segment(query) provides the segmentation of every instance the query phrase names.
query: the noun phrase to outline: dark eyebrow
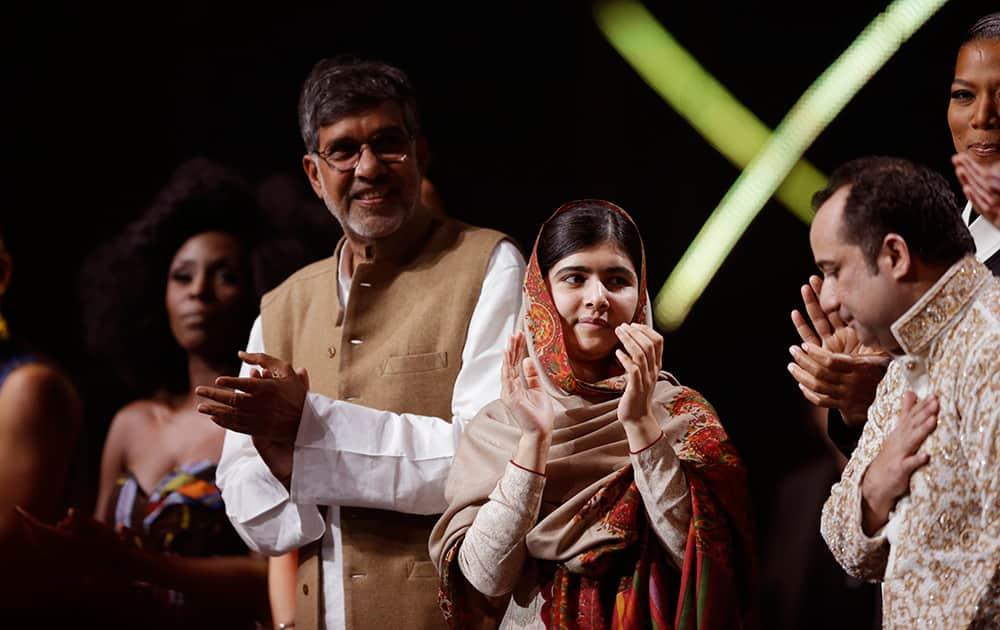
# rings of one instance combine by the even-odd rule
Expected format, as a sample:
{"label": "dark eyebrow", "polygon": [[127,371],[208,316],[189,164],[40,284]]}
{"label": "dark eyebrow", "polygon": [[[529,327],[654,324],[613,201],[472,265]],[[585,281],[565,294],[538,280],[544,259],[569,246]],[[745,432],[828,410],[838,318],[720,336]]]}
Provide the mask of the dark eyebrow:
{"label": "dark eyebrow", "polygon": [[618,273],[634,277],[635,273],[630,269],[626,267],[622,266],[612,266],[604,269],[603,272],[608,273]]}
{"label": "dark eyebrow", "polygon": [[959,84],[966,87],[974,87],[974,86],[971,82],[955,77],[952,82],[954,84]]}
{"label": "dark eyebrow", "polygon": [[[634,272],[628,268],[623,266],[613,266],[602,269],[602,273],[616,273],[628,275],[630,277],[634,277]],[[592,273],[593,269],[586,266],[566,266],[558,269],[557,273],[561,274],[565,272],[573,272]]]}
{"label": "dark eyebrow", "polygon": [[565,272],[578,272],[589,273],[592,271],[589,267],[583,266],[566,266],[558,269],[557,274],[561,274]]}
{"label": "dark eyebrow", "polygon": [[338,136],[331,139],[326,146],[331,147],[339,144],[352,143],[359,143],[367,141],[377,137],[391,133],[397,133],[403,136],[410,136],[405,128],[397,124],[391,124],[379,127],[373,131],[366,141],[360,141],[353,136],[349,135]]}

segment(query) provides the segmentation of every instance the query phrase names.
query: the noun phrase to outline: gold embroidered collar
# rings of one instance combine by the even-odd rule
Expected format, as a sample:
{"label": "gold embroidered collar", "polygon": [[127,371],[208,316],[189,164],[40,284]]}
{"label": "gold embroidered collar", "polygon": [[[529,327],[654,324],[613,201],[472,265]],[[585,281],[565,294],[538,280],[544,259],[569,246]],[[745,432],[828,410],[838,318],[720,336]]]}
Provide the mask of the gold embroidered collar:
{"label": "gold embroidered collar", "polygon": [[949,268],[936,283],[891,326],[891,331],[905,354],[923,354],[932,342],[956,317],[972,300],[978,291],[993,274],[971,254],[964,257]]}

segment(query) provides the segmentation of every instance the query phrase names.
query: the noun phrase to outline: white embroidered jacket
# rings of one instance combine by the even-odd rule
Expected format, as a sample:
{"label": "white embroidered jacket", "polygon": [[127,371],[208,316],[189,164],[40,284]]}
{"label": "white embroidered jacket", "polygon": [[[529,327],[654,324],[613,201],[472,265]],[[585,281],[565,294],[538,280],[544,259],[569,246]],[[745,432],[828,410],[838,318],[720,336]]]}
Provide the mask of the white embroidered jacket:
{"label": "white embroidered jacket", "polygon": [[[835,558],[850,575],[871,581],[883,581],[883,624],[885,628],[1000,628],[1000,434],[1000,283],[983,264],[970,255],[953,265],[932,288],[891,327],[905,355],[895,357],[879,388],[858,446],[823,508],[821,531]],[[910,389],[921,399],[934,392],[939,398],[938,424],[921,449],[930,455],[929,463],[912,473],[909,494],[898,501],[886,526],[870,538],[861,530],[861,479],[900,417],[904,392]]]}

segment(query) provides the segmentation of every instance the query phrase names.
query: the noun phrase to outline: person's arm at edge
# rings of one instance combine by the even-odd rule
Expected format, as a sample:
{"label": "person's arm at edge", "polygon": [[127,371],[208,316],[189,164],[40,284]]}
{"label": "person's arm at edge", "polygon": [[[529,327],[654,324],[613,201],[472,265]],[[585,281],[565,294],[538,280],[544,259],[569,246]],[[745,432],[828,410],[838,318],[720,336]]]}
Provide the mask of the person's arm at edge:
{"label": "person's arm at edge", "polygon": [[1000,439],[1000,367],[996,359],[996,334],[986,342],[993,345],[973,349],[969,354],[969,365],[962,370],[962,374],[970,375],[959,385],[959,405],[962,421],[963,450],[972,470],[977,487],[976,492],[983,497],[984,523],[996,524],[1000,519],[1000,480],[996,473],[1000,464],[1000,452],[996,447]]}
{"label": "person's arm at edge", "polygon": [[[962,373],[982,375],[968,380],[960,386],[959,405],[962,410],[963,424],[962,433],[968,460],[976,465],[971,466],[979,495],[983,498],[983,516],[981,521],[985,532],[995,531],[1000,520],[1000,484],[996,472],[999,463],[997,444],[1000,439],[1000,416],[997,412],[1000,407],[1000,368],[996,360],[996,337],[994,334],[992,348],[987,347],[974,349],[969,353],[973,364]],[[980,581],[978,615],[970,627],[989,627],[992,620],[984,619],[983,611],[991,611],[990,600],[994,598],[1000,564],[995,561],[993,565],[984,567],[986,573],[968,579]]]}
{"label": "person's arm at edge", "polygon": [[0,458],[3,468],[0,472],[3,489],[0,493],[0,505],[5,511],[16,504],[50,519],[59,517],[59,505],[74,445],[80,429],[82,420],[81,404],[75,387],[63,373],[46,364],[31,363],[20,367],[9,374],[0,392]]}

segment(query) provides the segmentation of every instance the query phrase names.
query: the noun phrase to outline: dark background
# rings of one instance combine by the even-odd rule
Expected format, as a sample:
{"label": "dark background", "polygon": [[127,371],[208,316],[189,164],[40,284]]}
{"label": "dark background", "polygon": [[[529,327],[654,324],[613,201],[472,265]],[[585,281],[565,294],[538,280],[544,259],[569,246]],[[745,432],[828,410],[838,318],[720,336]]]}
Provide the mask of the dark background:
{"label": "dark background", "polygon": [[[319,5],[215,6],[160,4],[134,9],[39,7],[8,14],[4,30],[7,203],[0,207],[0,220],[16,264],[15,279],[3,308],[14,330],[66,363],[83,381],[91,364],[80,343],[76,273],[82,257],[143,210],[180,160],[199,154],[229,161],[256,179],[282,171],[300,176],[301,147],[295,112],[300,83],[318,57],[349,51],[375,55],[406,69],[417,88],[433,159],[429,173],[452,216],[505,231],[527,248],[540,222],[566,200],[591,196],[612,200],[631,212],[645,235],[651,293],[656,291],[739,172],[640,79],[602,37],[586,3],[495,3],[483,6],[424,7],[332,2]],[[679,330],[666,335],[665,367],[712,401],[749,466],[760,541],[781,536],[785,515],[773,513],[777,487],[822,449],[785,365],[796,337],[787,313],[799,305],[798,287],[813,270],[805,225],[774,201],[756,219]],[[747,107],[773,129],[805,90],[879,12],[881,2],[780,2],[651,2],[646,5],[678,40]],[[906,156],[942,170],[954,184],[949,158],[953,151],[945,117],[957,42],[975,18],[997,7],[988,2],[952,0],[901,48],[811,146],[805,156],[826,174],[846,159],[873,152]],[[108,420],[102,410],[117,394],[95,388],[85,392],[90,410],[86,439],[96,459]]]}

